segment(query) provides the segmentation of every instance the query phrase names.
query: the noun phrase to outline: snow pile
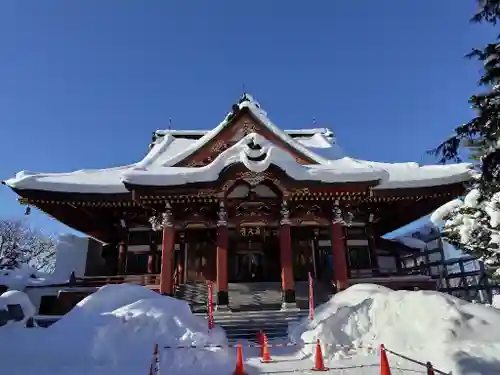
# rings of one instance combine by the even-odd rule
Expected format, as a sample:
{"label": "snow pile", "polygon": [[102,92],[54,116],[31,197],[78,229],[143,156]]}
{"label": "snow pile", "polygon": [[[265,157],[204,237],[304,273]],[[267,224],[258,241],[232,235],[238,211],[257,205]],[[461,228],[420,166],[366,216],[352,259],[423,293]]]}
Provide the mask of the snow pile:
{"label": "snow pile", "polygon": [[21,264],[18,268],[12,269],[6,269],[0,270],[0,285],[5,286],[10,289],[21,290],[34,279],[41,275],[35,268],[30,266],[27,264]]}
{"label": "snow pile", "polygon": [[492,302],[492,306],[498,309],[500,309],[500,295],[494,295],[493,298]]}
{"label": "snow pile", "polygon": [[[325,355],[330,358],[337,358],[345,356],[346,351],[338,351],[334,345],[359,346],[365,347],[383,344],[388,348],[407,356],[424,362],[431,361],[436,367],[445,371],[452,371],[456,375],[468,373],[481,374],[491,374],[493,368],[500,369],[500,311],[480,304],[474,304],[437,292],[420,291],[416,292],[404,291],[393,291],[385,287],[369,284],[358,284],[336,295],[328,302],[318,308],[315,313],[315,319],[311,322],[305,320],[290,330],[291,339],[298,342],[314,342],[318,337],[323,343],[334,344],[325,349]],[[314,346],[305,347],[312,353]],[[390,357],[396,363],[396,357]]]}
{"label": "snow pile", "polygon": [[[51,327],[44,329],[29,329],[19,330],[7,340],[0,340],[1,370],[16,368],[16,375],[39,373],[35,370],[43,365],[45,373],[63,373],[66,369],[73,374],[128,373],[147,373],[152,356],[155,342],[160,346],[221,345],[227,344],[224,332],[218,328],[208,333],[206,321],[202,318],[194,316],[185,302],[160,295],[141,286],[121,284],[123,285],[107,285],[82,301],[71,311]],[[160,350],[160,361],[162,372],[179,374],[189,370],[194,365],[197,369],[204,366],[221,367],[225,370],[234,365],[234,358],[229,358],[228,352],[219,348],[197,348],[193,349],[178,349]],[[24,353],[30,353],[31,360],[16,364]]]}
{"label": "snow pile", "polygon": [[[0,295],[0,310],[4,311],[8,311],[8,305],[18,305],[21,307],[24,317],[18,321],[14,321],[10,320],[9,325],[15,324],[20,326],[25,327],[28,320],[34,317],[36,313],[36,309],[31,302],[28,296],[24,292],[18,291],[12,290],[14,291],[8,291]],[[0,325],[2,324],[0,321]]]}

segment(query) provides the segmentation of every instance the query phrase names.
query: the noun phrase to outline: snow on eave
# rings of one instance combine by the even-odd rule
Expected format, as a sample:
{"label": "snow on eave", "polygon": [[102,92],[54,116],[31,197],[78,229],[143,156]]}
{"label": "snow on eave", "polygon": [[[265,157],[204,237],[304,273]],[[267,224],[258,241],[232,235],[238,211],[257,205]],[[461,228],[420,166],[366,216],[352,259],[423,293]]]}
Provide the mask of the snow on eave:
{"label": "snow on eave", "polygon": [[159,136],[171,135],[176,136],[176,135],[181,136],[202,136],[209,132],[209,130],[175,130],[177,129],[171,130],[159,129],[155,131],[155,134]]}
{"label": "snow on eave", "polygon": [[38,173],[26,171],[19,172],[13,177],[2,182],[14,190],[36,190],[56,192],[91,194],[117,194],[130,193],[121,181],[121,174],[125,171],[134,167],[135,164],[113,168],[89,170],[80,170],[64,173]]}
{"label": "snow on eave", "polygon": [[389,179],[376,186],[374,190],[408,189],[417,188],[434,187],[464,183],[471,180],[473,174],[472,165],[468,163],[464,163],[445,165],[431,165],[421,166],[417,163],[384,163],[364,161],[359,161],[388,171]]}
{"label": "snow on eave", "polygon": [[[383,179],[388,178],[387,172],[369,165],[363,164],[346,157],[323,164],[301,165],[286,151],[260,135],[252,132],[221,153],[209,165],[194,168],[184,167],[164,167],[160,165],[151,165],[146,168],[133,168],[123,174],[123,183],[131,185],[156,186],[177,186],[191,183],[212,182],[218,179],[221,173],[226,167],[242,162],[248,169],[257,173],[264,171],[272,165],[277,166],[293,179],[298,180],[320,181],[326,183],[363,182],[368,182],[374,184]],[[250,140],[262,145],[262,152],[266,157],[259,162],[248,160],[248,152],[254,151],[247,148]]]}
{"label": "snow on eave", "polygon": [[330,136],[334,134],[333,133],[330,129],[326,128],[306,128],[302,129],[294,129],[284,130],[285,133],[289,135],[297,135],[312,136],[316,134],[321,134]]}
{"label": "snow on eave", "polygon": [[[159,136],[171,135],[176,136],[203,136],[210,132],[210,130],[190,130],[168,129],[159,129],[154,132]],[[306,128],[302,129],[286,129],[282,131],[290,136],[295,135],[312,136],[316,134],[322,134],[328,136],[333,136],[333,132],[327,128]]]}

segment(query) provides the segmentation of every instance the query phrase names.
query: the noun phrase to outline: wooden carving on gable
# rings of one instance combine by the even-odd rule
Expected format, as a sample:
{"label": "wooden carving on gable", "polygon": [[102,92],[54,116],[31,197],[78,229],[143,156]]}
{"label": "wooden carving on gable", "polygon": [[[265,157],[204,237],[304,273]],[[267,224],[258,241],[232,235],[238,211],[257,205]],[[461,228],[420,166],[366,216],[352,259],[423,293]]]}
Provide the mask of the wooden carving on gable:
{"label": "wooden carving on gable", "polygon": [[313,164],[316,162],[283,140],[266,126],[266,125],[245,106],[240,109],[239,105],[234,105],[232,111],[226,118],[227,125],[212,139],[202,146],[196,151],[175,165],[178,167],[200,167],[205,166],[213,162],[218,155],[225,151],[246,136],[253,133],[257,133],[277,146],[285,150],[300,164]]}

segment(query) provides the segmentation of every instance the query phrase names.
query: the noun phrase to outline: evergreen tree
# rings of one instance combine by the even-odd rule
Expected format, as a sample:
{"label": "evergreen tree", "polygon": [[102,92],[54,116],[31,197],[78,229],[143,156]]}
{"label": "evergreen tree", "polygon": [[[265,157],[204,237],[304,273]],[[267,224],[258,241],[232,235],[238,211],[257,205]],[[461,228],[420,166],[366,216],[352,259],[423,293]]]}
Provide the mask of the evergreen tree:
{"label": "evergreen tree", "polygon": [[[441,213],[441,217],[445,220],[443,235],[450,243],[470,254],[479,256],[491,270],[494,276],[500,277],[500,36],[497,36],[497,41],[486,45],[481,49],[473,49],[467,57],[478,59],[483,65],[483,71],[478,84],[484,88],[483,92],[473,95],[469,101],[476,114],[472,120],[455,129],[455,134],[437,147],[433,153],[439,157],[441,162],[452,161],[460,161],[459,150],[461,146],[467,148],[472,159],[477,161],[476,169],[477,173],[464,199],[450,204]],[[500,20],[500,0],[477,0],[478,11],[472,18],[472,22],[479,23],[489,23],[495,27]]]}

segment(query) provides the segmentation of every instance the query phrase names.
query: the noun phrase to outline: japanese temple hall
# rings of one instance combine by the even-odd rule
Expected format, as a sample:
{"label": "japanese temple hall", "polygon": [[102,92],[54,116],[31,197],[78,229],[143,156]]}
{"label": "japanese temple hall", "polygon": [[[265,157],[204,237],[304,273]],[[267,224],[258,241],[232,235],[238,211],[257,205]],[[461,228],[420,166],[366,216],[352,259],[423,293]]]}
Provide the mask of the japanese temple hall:
{"label": "japanese temple hall", "polygon": [[283,130],[273,123],[257,101],[245,93],[218,126],[210,130],[159,130],[155,132],[146,157],[134,164],[115,168],[57,173],[21,172],[3,183],[19,194],[21,203],[35,207],[72,228],[102,242],[102,276],[144,276],[145,283],[163,294],[172,295],[179,284],[213,281],[216,291],[216,304],[226,307],[229,302],[228,283],[280,282],[283,304],[295,304],[295,284],[308,280],[309,275],[340,290],[363,280],[387,280],[387,284],[399,282],[401,251],[384,240],[382,236],[423,216],[462,193],[471,173],[469,164],[433,165],[420,166],[416,163],[386,163],[356,159],[345,155],[332,131],[322,128],[294,130]]}

